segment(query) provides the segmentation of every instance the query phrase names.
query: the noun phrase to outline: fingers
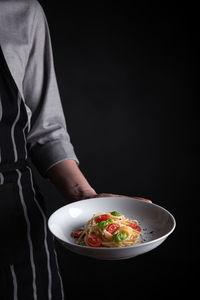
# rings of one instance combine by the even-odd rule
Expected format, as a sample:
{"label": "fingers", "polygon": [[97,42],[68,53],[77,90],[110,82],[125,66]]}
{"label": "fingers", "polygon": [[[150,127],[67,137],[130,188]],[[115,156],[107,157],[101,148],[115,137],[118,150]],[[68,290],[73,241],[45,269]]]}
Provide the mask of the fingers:
{"label": "fingers", "polygon": [[153,202],[149,199],[135,196],[130,197],[130,196],[121,195],[108,193],[102,193],[92,196],[92,198],[96,198],[107,197],[126,197],[133,198],[145,201],[151,203]]}
{"label": "fingers", "polygon": [[113,194],[107,193],[101,193],[99,194],[98,194],[92,197],[93,198],[108,197],[125,197],[125,196]]}
{"label": "fingers", "polygon": [[151,203],[153,202],[149,199],[144,198],[135,196],[131,197],[134,198],[145,201]]}

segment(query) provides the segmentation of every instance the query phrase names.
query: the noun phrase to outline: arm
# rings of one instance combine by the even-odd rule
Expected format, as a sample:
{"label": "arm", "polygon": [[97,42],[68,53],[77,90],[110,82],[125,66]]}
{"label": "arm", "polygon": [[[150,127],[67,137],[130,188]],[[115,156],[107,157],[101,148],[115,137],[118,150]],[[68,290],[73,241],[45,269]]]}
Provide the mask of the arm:
{"label": "arm", "polygon": [[[48,178],[49,178],[66,200],[71,202],[75,201],[89,198],[104,197],[110,197],[114,196],[121,197],[128,197],[126,196],[107,193],[103,193],[97,194],[95,190],[91,187],[87,180],[82,173],[77,164],[74,160],[65,160],[58,163],[54,166],[49,169],[46,174]],[[138,197],[132,197],[142,200],[152,203],[153,202],[149,199]]]}
{"label": "arm", "polygon": [[56,187],[58,190],[66,200],[72,202],[72,201],[81,200],[86,198],[95,197],[97,194],[93,188],[90,185],[79,168],[75,160],[67,159],[69,160],[64,160],[58,163],[52,167],[47,171],[46,175]]}
{"label": "arm", "polygon": [[38,1],[31,1],[32,18],[29,36],[28,53],[23,83],[23,87],[25,102],[31,112],[31,125],[30,130],[27,136],[28,148],[29,157],[42,176],[45,176],[46,171],[57,163],[66,159],[75,160],[78,164],[78,159],[76,155],[68,133],[64,114],[58,88],[54,66],[53,55],[49,30],[46,18],[42,8]]}
{"label": "arm", "polygon": [[23,84],[24,95],[26,104],[29,108],[32,114],[31,121],[31,127],[27,137],[29,154],[30,158],[42,176],[49,178],[66,200],[73,201],[89,198],[97,197],[116,196],[112,194],[97,194],[85,178],[78,166],[79,161],[73,149],[67,129],[56,79],[53,60],[53,56],[48,25],[44,12],[38,1],[34,1],[35,6],[35,10],[32,28],[30,33],[29,54],[27,59],[26,68]]}

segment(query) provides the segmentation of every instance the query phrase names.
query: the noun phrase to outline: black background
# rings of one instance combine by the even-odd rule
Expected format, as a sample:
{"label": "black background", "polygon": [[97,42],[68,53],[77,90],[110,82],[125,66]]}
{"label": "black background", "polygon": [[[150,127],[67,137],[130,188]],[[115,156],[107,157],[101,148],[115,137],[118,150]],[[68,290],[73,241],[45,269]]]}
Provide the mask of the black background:
{"label": "black background", "polygon": [[[198,141],[197,128],[198,112],[196,104],[197,100],[197,8],[181,4],[176,6],[176,1],[166,9],[143,4],[132,6],[115,4],[111,6],[96,2],[92,5],[78,5],[74,3],[40,1],[46,14],[50,30],[57,78],[69,133],[77,155],[80,161],[80,168],[97,192],[105,192],[150,198],[153,202],[166,208],[175,216],[177,223],[174,233],[160,246],[147,254],[123,261],[100,261],[76,255],[68,251],[56,243],[61,270],[68,299],[75,299],[79,296],[95,299],[97,294],[101,299],[116,296],[153,296],[157,298],[161,296],[170,296],[177,292],[194,291],[192,274],[196,265],[195,247],[191,250],[198,232],[198,226],[194,226],[194,205],[198,199],[197,186],[197,167],[198,158],[197,145]],[[46,197],[49,214],[66,203],[52,184],[42,179],[35,169],[35,175]]]}

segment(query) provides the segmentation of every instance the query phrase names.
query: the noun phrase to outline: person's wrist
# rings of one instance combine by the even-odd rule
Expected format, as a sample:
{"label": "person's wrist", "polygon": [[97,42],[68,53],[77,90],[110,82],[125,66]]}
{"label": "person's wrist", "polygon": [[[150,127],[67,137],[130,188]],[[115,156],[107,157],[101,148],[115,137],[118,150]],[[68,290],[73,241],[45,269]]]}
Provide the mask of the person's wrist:
{"label": "person's wrist", "polygon": [[76,201],[85,199],[95,197],[97,194],[95,190],[90,186],[83,186],[79,184],[76,184],[72,186],[68,189],[68,196],[69,200],[74,201]]}

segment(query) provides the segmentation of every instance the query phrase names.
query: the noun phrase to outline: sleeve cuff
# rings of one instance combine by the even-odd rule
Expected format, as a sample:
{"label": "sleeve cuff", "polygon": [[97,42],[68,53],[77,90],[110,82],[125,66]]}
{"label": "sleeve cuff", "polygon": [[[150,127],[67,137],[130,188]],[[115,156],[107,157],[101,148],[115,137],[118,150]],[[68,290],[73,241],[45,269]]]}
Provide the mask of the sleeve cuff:
{"label": "sleeve cuff", "polygon": [[64,141],[56,140],[43,144],[37,144],[29,150],[29,155],[31,160],[36,167],[40,174],[45,178],[47,178],[46,173],[48,170],[56,164],[64,160],[69,159],[75,160],[79,165],[79,161],[74,151],[74,149],[71,143]]}

